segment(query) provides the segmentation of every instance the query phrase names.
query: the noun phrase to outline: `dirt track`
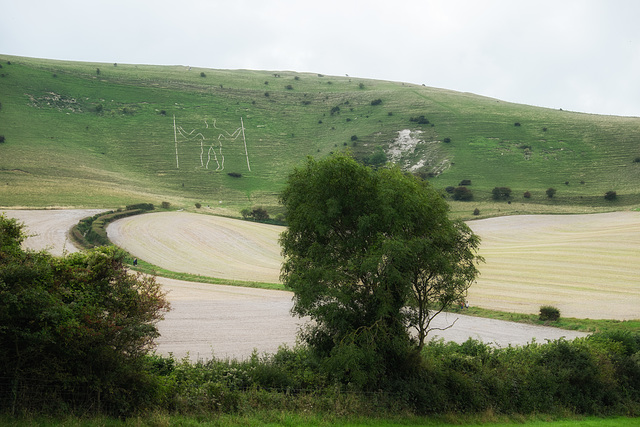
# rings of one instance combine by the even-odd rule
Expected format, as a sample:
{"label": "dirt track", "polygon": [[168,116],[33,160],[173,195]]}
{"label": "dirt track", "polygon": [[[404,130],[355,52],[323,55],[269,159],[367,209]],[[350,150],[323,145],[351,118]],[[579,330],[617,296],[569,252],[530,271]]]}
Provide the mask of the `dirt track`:
{"label": "dirt track", "polygon": [[69,230],[82,219],[96,214],[105,211],[104,209],[87,209],[47,210],[0,210],[0,213],[5,213],[8,218],[15,218],[20,222],[24,223],[26,227],[26,234],[31,235],[24,243],[24,247],[35,250],[47,249],[53,255],[59,256],[66,252],[69,253],[79,251],[68,237]]}
{"label": "dirt track", "polygon": [[[275,352],[282,343],[292,347],[295,343],[297,331],[304,319],[293,318],[290,314],[292,293],[287,292],[185,282],[162,278],[157,279],[168,290],[173,309],[160,325],[161,337],[157,340],[159,352],[163,354],[171,353],[180,359],[188,354],[192,360],[209,359],[213,355],[220,357],[248,358],[255,348],[259,354]],[[503,347],[510,345],[521,345],[534,341],[543,342],[563,337],[570,339],[587,335],[579,332],[452,314],[443,314],[434,321],[435,327],[444,328],[455,322],[454,326],[444,331],[433,332],[432,336],[463,343],[469,337]]]}

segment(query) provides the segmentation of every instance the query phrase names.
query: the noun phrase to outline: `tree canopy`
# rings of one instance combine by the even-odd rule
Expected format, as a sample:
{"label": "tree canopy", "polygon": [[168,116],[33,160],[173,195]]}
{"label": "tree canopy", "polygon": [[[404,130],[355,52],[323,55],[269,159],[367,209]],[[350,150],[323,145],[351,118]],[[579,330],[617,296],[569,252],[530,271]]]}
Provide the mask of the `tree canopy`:
{"label": "tree canopy", "polygon": [[[313,321],[302,337],[321,356],[336,363],[357,359],[360,366],[341,370],[347,372],[344,381],[357,382],[377,386],[376,379],[403,365],[398,362],[423,345],[433,316],[463,297],[477,274],[476,264],[481,259],[475,254],[480,241],[466,225],[448,218],[448,206],[439,193],[426,182],[396,168],[372,169],[359,164],[348,155],[339,154],[319,161],[309,158],[304,166],[293,171],[288,178],[281,200],[286,209],[288,228],[281,236],[284,260],[281,276],[284,284],[294,292],[294,313],[300,316],[309,316]],[[410,329],[415,329],[417,335],[410,335]]]}

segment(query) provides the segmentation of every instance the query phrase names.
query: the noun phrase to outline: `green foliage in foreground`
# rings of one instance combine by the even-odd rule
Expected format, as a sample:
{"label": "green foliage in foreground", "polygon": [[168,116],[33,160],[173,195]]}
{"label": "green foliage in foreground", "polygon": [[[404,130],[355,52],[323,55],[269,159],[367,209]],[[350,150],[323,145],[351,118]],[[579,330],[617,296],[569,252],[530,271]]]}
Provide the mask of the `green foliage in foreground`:
{"label": "green foliage in foreground", "polygon": [[562,340],[516,348],[497,349],[473,340],[460,344],[433,341],[425,346],[421,359],[422,369],[411,380],[399,381],[391,390],[366,392],[349,385],[339,385],[322,372],[321,363],[306,347],[282,348],[273,355],[254,355],[246,361],[214,360],[193,362],[157,356],[152,358],[153,371],[162,383],[159,406],[170,414],[192,415],[231,414],[246,416],[267,411],[340,417],[368,417],[375,418],[455,414],[483,414],[530,415],[537,414],[618,415],[637,416],[640,412],[640,336],[631,334],[609,335],[600,334],[571,342]]}
{"label": "green foliage in foreground", "polygon": [[640,412],[640,336],[636,333],[603,333],[570,342],[562,340],[519,347],[497,348],[472,340],[461,344],[430,341],[413,363],[411,374],[388,379],[383,390],[367,390],[354,382],[346,384],[326,370],[323,359],[306,347],[282,348],[274,354],[254,355],[247,360],[181,360],[146,353],[151,339],[158,335],[154,325],[166,306],[162,295],[153,281],[132,276],[122,266],[123,253],[107,247],[61,258],[21,250],[22,232],[15,220],[0,220],[0,413],[18,415],[50,414],[56,416],[96,414],[126,416],[161,414],[209,419],[213,417],[249,419],[266,416],[275,423],[289,416],[294,420],[310,416],[323,420],[393,419],[454,414],[493,414],[516,416],[538,414],[614,415],[637,416]]}
{"label": "green foliage in foreground", "polygon": [[157,390],[156,379],[150,374],[146,355],[158,333],[156,325],[169,307],[160,288],[153,278],[129,274],[123,262],[125,254],[113,247],[103,247],[58,258],[43,252],[24,251],[21,247],[24,237],[20,223],[0,215],[0,411],[12,413],[32,412],[77,413],[97,411],[115,415],[127,415],[154,401]]}

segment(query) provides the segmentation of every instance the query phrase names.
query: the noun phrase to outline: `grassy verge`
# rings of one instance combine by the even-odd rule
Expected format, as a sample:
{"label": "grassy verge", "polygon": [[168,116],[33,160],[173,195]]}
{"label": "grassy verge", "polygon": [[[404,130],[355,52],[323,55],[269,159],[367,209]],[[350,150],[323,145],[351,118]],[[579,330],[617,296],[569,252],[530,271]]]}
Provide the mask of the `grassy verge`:
{"label": "grassy verge", "polygon": [[468,309],[454,309],[451,311],[467,315],[528,324],[555,327],[563,329],[587,332],[607,332],[622,331],[637,332],[640,328],[640,320],[630,320],[624,321],[609,319],[593,319],[561,318],[556,321],[540,321],[538,314],[513,313],[476,307],[471,307]]}
{"label": "grassy verge", "polygon": [[199,275],[187,273],[176,272],[161,268],[155,265],[149,263],[143,260],[138,259],[136,267],[133,264],[134,257],[129,255],[130,269],[152,275],[173,279],[193,282],[225,285],[247,287],[278,290],[285,290],[284,286],[279,283],[252,282],[226,279],[221,279]]}
{"label": "grassy verge", "polygon": [[205,426],[264,426],[268,425],[291,426],[328,426],[332,425],[351,426],[405,426],[410,425],[433,426],[473,426],[482,425],[486,427],[497,426],[505,427],[512,426],[544,427],[566,427],[579,425],[583,427],[629,427],[637,425],[639,419],[623,417],[608,418],[590,417],[577,417],[560,419],[546,415],[537,415],[528,417],[516,416],[499,416],[491,413],[471,416],[457,414],[429,417],[413,417],[377,418],[343,417],[327,414],[302,414],[274,411],[265,411],[247,416],[243,415],[231,415],[191,416],[169,415],[160,412],[149,415],[122,420],[104,417],[75,418],[27,417],[17,418],[0,416],[0,424],[13,427],[32,426],[88,426]]}

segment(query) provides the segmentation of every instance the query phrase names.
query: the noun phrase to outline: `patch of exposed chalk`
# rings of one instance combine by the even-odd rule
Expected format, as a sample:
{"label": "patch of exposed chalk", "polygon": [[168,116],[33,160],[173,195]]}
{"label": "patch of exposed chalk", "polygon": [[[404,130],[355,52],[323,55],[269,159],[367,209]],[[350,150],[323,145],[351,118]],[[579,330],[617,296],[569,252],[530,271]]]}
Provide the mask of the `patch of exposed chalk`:
{"label": "patch of exposed chalk", "polygon": [[421,142],[423,142],[419,137],[423,132],[419,130],[413,131],[406,129],[398,131],[398,136],[389,147],[387,151],[387,155],[390,161],[397,164],[405,155],[414,153],[417,145]]}

